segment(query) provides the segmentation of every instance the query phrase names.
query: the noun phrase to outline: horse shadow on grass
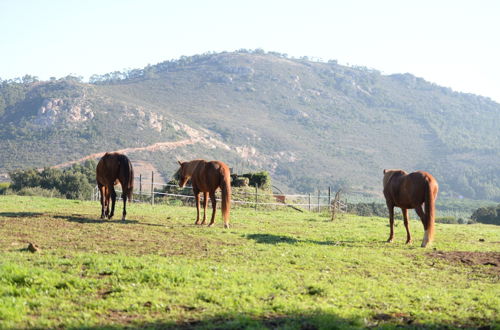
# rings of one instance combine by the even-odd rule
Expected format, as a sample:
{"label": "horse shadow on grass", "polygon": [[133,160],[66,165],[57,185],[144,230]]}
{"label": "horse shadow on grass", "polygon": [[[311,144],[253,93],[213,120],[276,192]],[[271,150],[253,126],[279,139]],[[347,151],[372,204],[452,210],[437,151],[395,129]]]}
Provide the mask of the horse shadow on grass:
{"label": "horse shadow on grass", "polygon": [[45,215],[44,213],[36,212],[1,212],[0,215],[0,217],[19,218],[36,217],[40,217]]}
{"label": "horse shadow on grass", "polygon": [[123,224],[135,224],[147,226],[158,226],[162,227],[165,226],[161,224],[157,224],[140,222],[137,220],[122,220],[120,219],[112,220],[96,218],[89,218],[89,217],[77,214],[71,215],[58,215],[52,216],[57,219],[62,219],[71,222],[90,224],[102,224],[106,223]]}
{"label": "horse shadow on grass", "polygon": [[333,241],[319,241],[315,240],[305,239],[304,240],[282,235],[264,234],[247,234],[249,235],[244,235],[244,237],[255,240],[257,243],[266,244],[277,244],[284,243],[291,244],[306,243],[310,243],[320,245],[336,245],[337,242]]}
{"label": "horse shadow on grass", "polygon": [[282,243],[290,244],[295,245],[293,244],[303,243],[321,245],[333,246],[346,247],[372,247],[375,245],[384,245],[387,243],[384,241],[367,241],[345,240],[331,240],[321,241],[309,239],[299,239],[287,236],[282,235],[264,234],[248,234],[243,236],[244,238],[251,239],[261,244],[272,244],[274,245]]}
{"label": "horse shadow on grass", "polygon": [[124,221],[120,219],[112,220],[96,218],[91,218],[86,216],[75,214],[71,215],[58,215],[52,216],[57,219],[61,219],[65,220],[69,222],[85,223],[94,224],[113,223],[120,224],[135,224],[139,222],[136,220],[124,220]]}

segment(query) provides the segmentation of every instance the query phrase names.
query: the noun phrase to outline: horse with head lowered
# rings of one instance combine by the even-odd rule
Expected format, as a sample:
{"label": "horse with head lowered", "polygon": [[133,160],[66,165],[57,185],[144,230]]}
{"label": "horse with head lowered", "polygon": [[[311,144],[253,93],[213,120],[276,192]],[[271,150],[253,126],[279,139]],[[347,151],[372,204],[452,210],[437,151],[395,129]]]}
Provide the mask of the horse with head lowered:
{"label": "horse with head lowered", "polygon": [[[196,200],[197,216],[195,224],[200,224],[202,225],[206,223],[206,211],[208,203],[208,196],[210,196],[212,207],[212,213],[211,220],[208,226],[212,226],[215,221],[216,208],[217,202],[215,193],[220,187],[222,198],[221,209],[225,228],[229,228],[229,220],[231,196],[231,180],[229,168],[226,164],[220,161],[208,161],[201,159],[185,162],[178,161],[180,167],[178,171],[179,181],[179,186],[184,187],[189,179],[191,182],[192,188]],[[203,220],[204,221],[200,222],[200,194],[202,191],[204,195],[204,201],[203,205],[204,209]]]}
{"label": "horse with head lowered", "polygon": [[388,242],[392,242],[394,238],[394,207],[400,207],[402,211],[407,235],[407,244],[411,243],[412,241],[409,225],[408,209],[414,209],[424,225],[425,232],[421,247],[425,247],[433,241],[434,235],[435,207],[435,202],[438,192],[438,183],[431,174],[423,171],[408,173],[402,170],[384,170],[383,185],[383,191],[389,212],[390,224],[390,234]]}
{"label": "horse with head lowered", "polygon": [[[132,200],[134,174],[132,165],[127,156],[119,153],[106,153],[99,161],[96,168],[96,179],[100,193],[101,209],[101,218],[104,219],[105,217],[112,218],[114,214],[115,204],[117,196],[114,187],[116,184],[120,183],[122,188],[123,209],[122,220],[125,220],[126,216],[126,205],[127,199]],[[110,197],[111,199],[111,212],[110,209]]]}

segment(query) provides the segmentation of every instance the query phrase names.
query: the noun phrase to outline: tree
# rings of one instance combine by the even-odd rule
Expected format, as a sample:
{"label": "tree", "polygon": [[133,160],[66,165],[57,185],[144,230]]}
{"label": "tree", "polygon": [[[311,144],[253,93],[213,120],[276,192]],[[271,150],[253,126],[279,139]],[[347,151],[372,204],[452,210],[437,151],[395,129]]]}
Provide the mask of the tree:
{"label": "tree", "polygon": [[496,206],[486,207],[484,207],[480,208],[473,212],[472,216],[471,214],[471,219],[476,220],[474,221],[487,224],[491,224],[500,225],[500,204]]}

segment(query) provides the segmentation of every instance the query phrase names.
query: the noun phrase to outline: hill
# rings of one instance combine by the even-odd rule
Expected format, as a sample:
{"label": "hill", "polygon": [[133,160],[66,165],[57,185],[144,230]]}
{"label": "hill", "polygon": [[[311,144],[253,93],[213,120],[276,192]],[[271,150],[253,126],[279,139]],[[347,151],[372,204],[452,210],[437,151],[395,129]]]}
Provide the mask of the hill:
{"label": "hill", "polygon": [[383,168],[424,169],[434,174],[440,184],[441,196],[500,200],[500,105],[484,97],[456,92],[408,74],[384,75],[375,70],[340,65],[334,61],[326,63],[290,58],[280,54],[245,50],[237,52],[197,55],[125,72],[116,72],[91,78],[91,83],[84,83],[73,77],[41,82],[28,76],[16,81],[3,81],[1,86],[0,115],[3,124],[0,130],[0,171],[8,171],[16,168],[41,167],[75,160],[94,153],[127,148],[140,148],[159,143],[180,141],[189,139],[194,142],[180,148],[136,151],[131,155],[134,159],[150,162],[167,177],[175,170],[177,158],[185,159],[200,158],[221,159],[237,170],[269,170],[278,186],[297,191],[311,191],[318,187],[334,186],[372,193],[379,193]]}

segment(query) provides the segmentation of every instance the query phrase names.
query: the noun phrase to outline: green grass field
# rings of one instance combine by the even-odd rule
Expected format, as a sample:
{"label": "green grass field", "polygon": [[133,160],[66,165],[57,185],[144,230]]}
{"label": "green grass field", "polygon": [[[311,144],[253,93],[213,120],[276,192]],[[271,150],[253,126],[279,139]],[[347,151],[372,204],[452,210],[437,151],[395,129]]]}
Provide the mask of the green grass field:
{"label": "green grass field", "polygon": [[[401,221],[396,221],[396,243],[385,243],[389,232],[387,219],[351,216],[347,215],[333,222],[325,215],[292,211],[255,211],[248,209],[232,210],[232,229],[224,230],[219,212],[215,228],[194,226],[195,208],[131,203],[127,222],[99,219],[100,209],[99,203],[34,197],[0,196],[0,328],[70,328],[74,329],[165,328],[261,328],[314,329],[378,327],[500,327],[500,227],[488,225],[436,225],[436,239],[432,249],[419,248],[423,232],[420,222],[411,221],[414,245],[405,245],[405,231]],[[32,253],[27,250],[28,241],[39,245],[40,251]],[[121,202],[117,208],[117,215],[121,215]]]}

